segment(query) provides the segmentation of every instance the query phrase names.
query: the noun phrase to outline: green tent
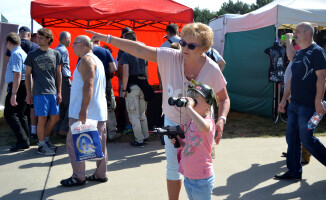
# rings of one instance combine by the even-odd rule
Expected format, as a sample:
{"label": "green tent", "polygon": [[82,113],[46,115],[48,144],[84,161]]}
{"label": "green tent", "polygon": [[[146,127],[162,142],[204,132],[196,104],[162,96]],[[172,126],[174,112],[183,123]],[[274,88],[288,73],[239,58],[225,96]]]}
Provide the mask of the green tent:
{"label": "green tent", "polygon": [[275,40],[275,26],[270,26],[268,27],[249,31],[229,33],[226,36],[225,41],[224,56],[227,66],[223,72],[226,79],[228,81],[227,88],[231,101],[231,105],[232,109],[242,112],[257,114],[268,117],[272,116],[273,94],[273,83],[268,82],[268,75],[269,57],[264,52],[265,48],[272,46]]}
{"label": "green tent", "polygon": [[[214,32],[214,43],[213,47],[219,50],[226,60],[226,66],[223,72],[228,83],[227,88],[231,101],[231,109],[241,112],[256,114],[269,117],[275,116],[275,110],[277,110],[277,101],[274,92],[279,87],[275,87],[268,80],[268,72],[270,64],[269,56],[263,51],[272,46],[276,39],[279,29],[294,29],[297,24],[304,21],[309,21],[325,28],[326,24],[326,17],[325,0],[310,0],[308,4],[306,0],[276,0],[255,11],[242,15],[233,15],[227,14],[211,21],[209,25],[211,26]],[[274,104],[274,97],[276,103]]]}

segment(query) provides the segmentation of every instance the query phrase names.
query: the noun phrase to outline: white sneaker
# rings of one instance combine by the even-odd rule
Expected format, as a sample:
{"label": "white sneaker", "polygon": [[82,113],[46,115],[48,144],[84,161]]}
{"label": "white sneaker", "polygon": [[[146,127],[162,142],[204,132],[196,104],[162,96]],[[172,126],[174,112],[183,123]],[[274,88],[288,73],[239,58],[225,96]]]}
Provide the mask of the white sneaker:
{"label": "white sneaker", "polygon": [[45,142],[48,147],[53,150],[55,150],[57,147],[53,144],[52,144],[50,140],[47,142]]}
{"label": "white sneaker", "polygon": [[39,154],[48,155],[53,155],[56,153],[46,145],[43,146],[39,146],[37,151]]}

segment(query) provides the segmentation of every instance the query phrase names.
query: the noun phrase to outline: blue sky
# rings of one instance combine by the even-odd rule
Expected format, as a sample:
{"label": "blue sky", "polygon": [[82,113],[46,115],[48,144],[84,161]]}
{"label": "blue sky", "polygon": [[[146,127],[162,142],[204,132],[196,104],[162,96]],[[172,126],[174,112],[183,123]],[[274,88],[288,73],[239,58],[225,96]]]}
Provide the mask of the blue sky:
{"label": "blue sky", "polygon": [[[30,8],[30,4],[31,0],[0,0],[0,13],[1,13],[8,19],[9,23],[17,24],[21,26],[26,26],[31,27]],[[192,8],[194,8],[198,6],[202,9],[208,9],[212,11],[216,11],[219,10],[223,2],[228,2],[228,0],[174,0],[177,2]],[[34,22],[34,32],[35,32],[42,27],[35,22]],[[251,4],[256,2],[256,0],[240,0],[243,2]],[[232,1],[236,2],[236,0]]]}

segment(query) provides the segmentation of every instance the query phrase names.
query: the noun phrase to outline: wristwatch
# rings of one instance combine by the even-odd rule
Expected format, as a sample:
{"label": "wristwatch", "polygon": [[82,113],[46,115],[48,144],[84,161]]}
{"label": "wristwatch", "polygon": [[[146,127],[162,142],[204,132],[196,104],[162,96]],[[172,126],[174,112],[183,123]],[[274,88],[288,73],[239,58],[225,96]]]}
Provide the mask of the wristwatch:
{"label": "wristwatch", "polygon": [[217,118],[219,119],[223,119],[224,120],[224,124],[226,124],[226,117],[222,116],[221,116]]}

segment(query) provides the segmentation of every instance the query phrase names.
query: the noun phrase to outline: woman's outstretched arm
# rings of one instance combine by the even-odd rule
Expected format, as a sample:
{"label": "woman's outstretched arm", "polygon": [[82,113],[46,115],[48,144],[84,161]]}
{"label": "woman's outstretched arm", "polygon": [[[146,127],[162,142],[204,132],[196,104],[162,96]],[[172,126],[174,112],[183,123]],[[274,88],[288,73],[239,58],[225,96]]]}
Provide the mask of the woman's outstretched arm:
{"label": "woman's outstretched arm", "polygon": [[98,40],[109,43],[118,48],[136,57],[144,59],[153,62],[157,63],[157,52],[155,47],[151,47],[143,45],[137,42],[112,36],[113,35],[107,35],[88,30],[84,30],[88,33],[92,34],[92,41],[96,41]]}

